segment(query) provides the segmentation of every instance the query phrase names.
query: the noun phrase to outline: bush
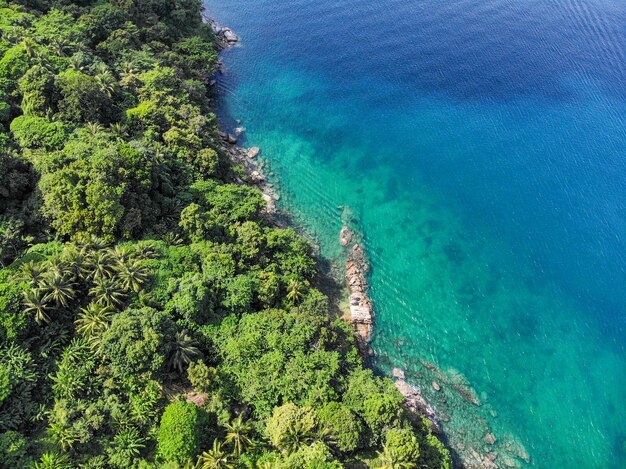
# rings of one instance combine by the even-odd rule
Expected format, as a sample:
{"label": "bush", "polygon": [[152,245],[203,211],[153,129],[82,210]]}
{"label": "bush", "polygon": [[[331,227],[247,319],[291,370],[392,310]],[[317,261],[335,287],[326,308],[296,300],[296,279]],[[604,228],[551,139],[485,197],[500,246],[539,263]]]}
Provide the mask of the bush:
{"label": "bush", "polygon": [[403,428],[401,429],[390,429],[385,436],[385,450],[396,462],[405,463],[416,463],[420,455],[419,445],[416,436],[410,429]]}
{"label": "bush", "polygon": [[304,446],[294,453],[286,457],[284,461],[278,464],[279,469],[338,469],[344,466],[334,459],[330,450],[323,442],[316,442],[311,445]]}
{"label": "bush", "polygon": [[291,453],[296,451],[304,444],[308,443],[314,438],[317,427],[317,418],[313,409],[309,407],[301,408],[292,403],[288,403],[274,409],[273,415],[269,418],[266,430],[270,440],[273,445],[284,452]]}
{"label": "bush", "polygon": [[23,116],[18,117],[11,122],[10,129],[13,133],[14,137],[22,147],[34,149],[34,148],[57,149],[63,145],[67,137],[67,133],[65,125],[61,122],[56,121],[52,122],[43,117],[29,116]]}
{"label": "bush", "polygon": [[370,396],[365,400],[364,405],[363,417],[368,425],[375,434],[379,433],[383,428],[391,424],[393,420],[397,417],[400,411],[400,407],[398,402],[393,395],[378,393]]}
{"label": "bush", "polygon": [[102,336],[100,351],[110,362],[113,372],[118,376],[130,376],[146,372],[157,374],[161,372],[172,349],[172,342],[176,336],[176,326],[168,316],[161,312],[146,307],[139,309],[129,309],[115,316],[109,328]]}
{"label": "bush", "polygon": [[332,444],[339,450],[343,452],[349,452],[355,450],[359,444],[363,426],[358,416],[353,413],[347,406],[336,402],[330,402],[317,411],[317,414],[322,430],[327,432]]}
{"label": "bush", "polygon": [[208,415],[193,404],[181,400],[168,405],[163,413],[157,435],[157,452],[159,457],[168,462],[183,464],[197,455],[200,450],[201,436],[208,424]]}

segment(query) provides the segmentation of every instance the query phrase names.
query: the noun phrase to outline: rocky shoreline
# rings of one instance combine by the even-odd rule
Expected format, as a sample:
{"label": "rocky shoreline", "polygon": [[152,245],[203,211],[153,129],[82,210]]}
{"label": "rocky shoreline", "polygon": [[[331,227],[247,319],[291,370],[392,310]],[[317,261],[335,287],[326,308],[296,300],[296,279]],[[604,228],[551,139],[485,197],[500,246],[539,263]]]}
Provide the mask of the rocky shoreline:
{"label": "rocky shoreline", "polygon": [[273,184],[267,181],[262,165],[257,158],[261,151],[258,147],[247,148],[237,145],[238,139],[231,134],[220,132],[221,143],[220,147],[223,153],[228,156],[232,163],[240,167],[245,171],[248,180],[246,182],[236,177],[235,182],[241,183],[245,182],[256,187],[261,191],[265,204],[265,214],[272,216],[277,214],[275,202],[281,199]]}
{"label": "rocky shoreline", "polygon": [[[245,127],[239,126],[229,133],[219,130],[220,148],[233,164],[243,169],[247,177],[246,182],[236,177],[235,182],[241,183],[245,182],[257,187],[261,192],[266,205],[265,213],[272,216],[277,213],[275,203],[281,198],[272,183],[268,182],[264,172],[263,164],[257,159],[262,150],[258,147],[246,148],[237,144],[245,131]],[[219,51],[239,44],[239,37],[232,29],[222,26],[214,19],[202,13],[203,20],[212,28],[216,38]],[[218,73],[224,74],[221,59],[218,63]],[[218,82],[212,78],[209,84],[214,85]]]}

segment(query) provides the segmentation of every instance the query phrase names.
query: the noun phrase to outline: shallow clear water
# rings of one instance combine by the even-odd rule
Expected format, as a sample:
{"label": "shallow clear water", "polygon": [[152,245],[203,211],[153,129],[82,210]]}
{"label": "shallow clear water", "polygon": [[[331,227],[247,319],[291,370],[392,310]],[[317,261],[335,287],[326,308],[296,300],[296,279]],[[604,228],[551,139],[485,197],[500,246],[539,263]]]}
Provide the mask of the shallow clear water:
{"label": "shallow clear water", "polygon": [[[452,445],[464,453],[469,446],[498,452],[500,463],[521,453],[518,444],[524,445],[535,467],[625,468],[626,452],[626,2],[605,0],[453,0],[340,0],[332,2],[301,0],[207,0],[207,12],[242,35],[242,46],[224,52],[226,74],[220,80],[224,114],[244,121],[248,145],[259,145],[280,183],[281,203],[317,235],[324,255],[339,259],[338,231],[347,217],[362,231],[372,265],[371,292],[377,312],[373,346],[382,371],[401,366],[449,421],[444,424]],[[482,441],[489,430],[499,438],[493,448]],[[429,384],[434,379],[444,387],[438,394]],[[469,402],[474,391],[481,406]]]}

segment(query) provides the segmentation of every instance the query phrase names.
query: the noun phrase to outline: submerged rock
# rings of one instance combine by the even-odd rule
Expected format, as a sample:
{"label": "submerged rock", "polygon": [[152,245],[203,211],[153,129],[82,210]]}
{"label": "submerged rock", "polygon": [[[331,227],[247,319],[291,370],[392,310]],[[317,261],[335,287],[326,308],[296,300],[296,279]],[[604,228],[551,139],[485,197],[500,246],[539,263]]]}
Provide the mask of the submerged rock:
{"label": "submerged rock", "polygon": [[479,452],[473,447],[469,445],[468,451],[468,455],[463,461],[463,466],[470,468],[494,469],[498,469],[498,465],[495,464],[494,459],[489,458],[489,455],[484,455]]}
{"label": "submerged rock", "polygon": [[441,386],[435,381],[433,381],[432,380],[431,385],[435,391],[439,392],[441,390]]}
{"label": "submerged rock", "polygon": [[486,444],[491,445],[496,444],[494,443],[498,440],[497,439],[493,433],[489,433],[485,435],[484,440]]}
{"label": "submerged rock", "polygon": [[233,145],[237,143],[238,142],[238,138],[234,135],[232,134],[228,134],[227,139],[228,143],[233,144]]}

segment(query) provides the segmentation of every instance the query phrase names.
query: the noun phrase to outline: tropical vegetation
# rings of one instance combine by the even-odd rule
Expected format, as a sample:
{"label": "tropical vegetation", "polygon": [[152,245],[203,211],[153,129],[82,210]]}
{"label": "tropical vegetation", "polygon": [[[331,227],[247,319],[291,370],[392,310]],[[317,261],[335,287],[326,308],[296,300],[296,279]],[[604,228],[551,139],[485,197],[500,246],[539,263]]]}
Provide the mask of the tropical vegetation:
{"label": "tropical vegetation", "polygon": [[218,51],[212,29],[202,21],[200,0],[0,0],[0,466],[16,468],[338,468],[343,467],[450,468],[450,456],[423,418],[407,414],[394,384],[364,367],[350,327],[329,313],[329,299],[319,291],[313,247],[293,230],[275,227],[264,211],[265,203],[258,189],[239,182],[247,176],[222,151],[214,110],[211,78],[217,69]]}

